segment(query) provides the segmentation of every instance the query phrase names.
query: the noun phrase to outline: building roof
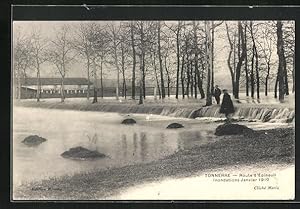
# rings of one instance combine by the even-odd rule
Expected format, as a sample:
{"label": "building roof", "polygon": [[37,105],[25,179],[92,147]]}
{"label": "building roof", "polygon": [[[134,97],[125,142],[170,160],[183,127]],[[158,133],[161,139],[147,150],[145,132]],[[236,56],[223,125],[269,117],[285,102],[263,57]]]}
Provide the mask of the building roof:
{"label": "building roof", "polygon": [[[64,81],[64,85],[86,85],[88,84],[88,80],[85,78],[65,78]],[[61,83],[61,78],[40,78],[41,84],[42,85],[60,85]],[[27,85],[37,85],[37,78],[27,78],[25,79],[21,79],[21,84],[26,86]],[[90,80],[90,84],[94,84],[91,82]]]}

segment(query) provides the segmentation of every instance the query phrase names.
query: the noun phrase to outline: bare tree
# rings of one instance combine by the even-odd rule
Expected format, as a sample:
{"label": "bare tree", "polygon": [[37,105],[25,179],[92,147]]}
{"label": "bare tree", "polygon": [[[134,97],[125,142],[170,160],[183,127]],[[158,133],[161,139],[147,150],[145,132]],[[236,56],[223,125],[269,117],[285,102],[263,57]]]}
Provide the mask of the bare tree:
{"label": "bare tree", "polygon": [[132,92],[132,99],[135,99],[135,92],[136,84],[135,86],[136,74],[135,76],[136,70],[136,54],[135,43],[135,39],[134,32],[135,34],[134,28],[135,30],[134,26],[134,22],[132,20],[130,23],[130,35],[131,39],[132,55],[132,86],[131,84]]}
{"label": "bare tree", "polygon": [[[231,76],[232,82],[233,95],[237,100],[239,97],[239,88],[240,82],[241,68],[246,56],[246,46],[244,32],[243,27],[241,21],[238,21],[237,28],[237,35],[235,29],[234,34],[233,40],[234,39],[232,42],[232,38],[230,35],[229,28],[226,22],[225,26],[226,25],[227,36],[230,46],[230,50],[227,61]],[[232,58],[232,52],[233,54],[233,65],[231,60]],[[238,39],[236,44],[236,38]],[[237,64],[236,62],[237,59]]]}
{"label": "bare tree", "polygon": [[46,51],[47,49],[47,42],[43,37],[42,39],[41,33],[39,29],[33,29],[33,31],[31,34],[31,39],[32,53],[31,53],[33,57],[33,66],[36,72],[37,82],[37,91],[36,98],[38,103],[40,101],[41,93],[41,84],[40,80],[41,72],[41,65],[45,62],[47,61]]}
{"label": "bare tree", "polygon": [[165,91],[164,80],[163,65],[162,61],[161,46],[161,24],[159,20],[157,23],[157,37],[158,49],[157,47],[158,53],[159,65],[160,71],[161,87],[162,100],[163,99],[165,98]]}
{"label": "bare tree", "polygon": [[213,53],[212,47],[211,34],[212,25],[211,21],[205,21],[206,42],[206,56],[207,74],[207,86],[206,91],[207,89],[206,96],[206,106],[208,106],[212,105],[212,96],[211,87],[212,71]]}
{"label": "bare tree", "polygon": [[129,67],[129,59],[128,59],[130,52],[129,54],[130,43],[131,41],[126,37],[129,37],[131,32],[128,30],[127,29],[126,25],[121,24],[119,39],[120,43],[120,49],[119,51],[121,59],[120,62],[121,69],[122,75],[122,98],[123,96],[126,100],[127,95],[127,91],[126,74],[126,69],[128,65]]}
{"label": "bare tree", "polygon": [[98,101],[98,69],[100,66],[100,79],[101,97],[103,97],[103,64],[105,59],[108,52],[109,36],[107,30],[108,29],[104,26],[94,25],[93,29],[90,33],[88,38],[91,44],[91,57],[93,65],[92,71],[94,79],[94,85],[93,103],[97,103]]}
{"label": "bare tree", "polygon": [[[200,75],[199,62],[199,57],[203,56],[203,53],[201,56],[200,52],[206,50],[206,48],[203,50],[201,50],[201,45],[206,47],[206,35],[204,35],[204,39],[202,36],[202,41],[204,41],[204,43],[199,40],[198,35],[199,24],[194,21],[192,23],[192,49],[191,51],[193,59],[191,62],[194,67],[194,77],[195,78],[191,77],[192,83],[191,83],[194,87],[195,98],[197,98],[197,87],[199,90],[199,94],[200,92],[201,99],[205,98],[205,94],[203,88],[203,80]],[[191,66],[191,73],[193,69]],[[201,73],[203,73],[203,68]],[[206,60],[206,57],[204,56],[205,57],[204,59]],[[192,94],[192,89],[191,92]]]}
{"label": "bare tree", "polygon": [[180,62],[181,52],[181,47],[180,49],[182,39],[181,34],[182,28],[184,27],[184,23],[183,25],[182,21],[178,21],[176,25],[173,25],[167,27],[172,31],[176,38],[176,59],[177,63],[176,80],[176,87],[175,98],[178,99],[179,89],[179,85],[180,69],[182,66]]}
{"label": "bare tree", "polygon": [[284,99],[284,95],[285,91],[284,86],[284,73],[285,67],[284,47],[283,35],[282,28],[282,23],[281,21],[277,21],[276,25],[277,31],[277,53],[279,61],[278,68],[278,72],[277,76],[279,88],[279,100],[282,102]]}
{"label": "bare tree", "polygon": [[14,34],[13,41],[13,70],[14,76],[13,76],[15,80],[13,81],[17,81],[17,87],[15,91],[13,92],[18,92],[16,96],[19,101],[21,98],[21,80],[23,77],[26,82],[26,73],[28,69],[32,66],[33,59],[32,54],[32,50],[31,39],[21,34],[20,30],[16,30]]}
{"label": "bare tree", "polygon": [[92,63],[93,50],[92,47],[93,43],[92,42],[91,37],[94,32],[96,25],[95,23],[81,23],[77,31],[76,36],[74,41],[73,39],[73,46],[77,51],[80,55],[86,59],[87,73],[88,86],[87,91],[87,99],[89,99],[90,95],[90,70]]}
{"label": "bare tree", "polygon": [[116,96],[116,99],[119,100],[119,96],[120,74],[120,70],[118,53],[120,41],[119,40],[120,24],[116,23],[110,23],[108,25],[110,36],[111,41],[112,45],[112,56],[114,61],[113,62],[116,69],[117,75]]}
{"label": "bare tree", "polygon": [[72,44],[69,36],[70,28],[68,25],[63,25],[57,29],[55,38],[51,41],[51,45],[49,49],[48,48],[48,53],[49,61],[55,65],[57,71],[61,77],[60,94],[61,92],[61,102],[64,102],[65,98],[64,81],[65,78],[68,71],[68,68],[74,59],[75,55],[73,52],[73,46]]}
{"label": "bare tree", "polygon": [[261,32],[261,40],[257,42],[259,47],[260,47],[261,60],[265,61],[263,63],[266,69],[265,83],[265,96],[269,95],[268,94],[268,88],[271,70],[271,61],[273,50],[273,31],[270,29],[274,29],[270,27],[269,23],[266,23],[262,25]]}

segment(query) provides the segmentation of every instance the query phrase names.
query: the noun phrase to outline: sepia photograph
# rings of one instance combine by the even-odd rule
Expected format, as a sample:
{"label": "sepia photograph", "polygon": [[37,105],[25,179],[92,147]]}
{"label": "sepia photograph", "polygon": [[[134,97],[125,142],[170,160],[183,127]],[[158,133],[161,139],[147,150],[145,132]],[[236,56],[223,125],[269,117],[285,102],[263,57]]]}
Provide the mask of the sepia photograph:
{"label": "sepia photograph", "polygon": [[132,20],[12,21],[11,100],[12,115],[11,152],[11,197],[13,201],[36,200],[207,200],[293,200],[295,196],[295,20],[215,20]]}

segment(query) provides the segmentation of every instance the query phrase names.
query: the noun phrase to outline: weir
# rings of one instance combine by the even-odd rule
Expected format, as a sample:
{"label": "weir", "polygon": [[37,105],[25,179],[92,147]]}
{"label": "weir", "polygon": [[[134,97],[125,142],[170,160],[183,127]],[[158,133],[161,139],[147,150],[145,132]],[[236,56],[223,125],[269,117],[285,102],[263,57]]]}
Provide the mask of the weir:
{"label": "weir", "polygon": [[[211,106],[196,108],[195,106],[187,107],[174,106],[152,105],[142,105],[120,104],[92,104],[64,103],[55,103],[51,104],[47,103],[25,103],[21,104],[15,104],[18,106],[37,107],[55,109],[64,109],[86,111],[113,112],[128,114],[130,113],[151,114],[174,117],[191,118],[207,117],[218,118],[224,118],[224,114],[220,114],[219,111],[220,106],[215,105]],[[258,121],[276,123],[295,123],[295,110],[292,108],[281,107],[247,106],[237,106],[233,118],[240,120]]]}

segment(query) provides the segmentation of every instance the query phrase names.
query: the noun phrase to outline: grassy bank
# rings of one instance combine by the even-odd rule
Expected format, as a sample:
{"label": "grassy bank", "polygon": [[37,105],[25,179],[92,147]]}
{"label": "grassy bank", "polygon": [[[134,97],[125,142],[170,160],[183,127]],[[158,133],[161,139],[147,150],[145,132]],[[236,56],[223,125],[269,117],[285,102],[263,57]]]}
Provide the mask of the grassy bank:
{"label": "grassy bank", "polygon": [[79,200],[102,199],[111,195],[117,194],[122,189],[141,183],[155,181],[168,177],[180,177],[191,176],[197,172],[207,169],[217,168],[235,165],[236,166],[248,164],[256,164],[260,163],[275,164],[289,164],[294,163],[294,128],[276,129],[264,131],[257,131],[252,134],[244,136],[220,136],[216,142],[196,147],[186,150],[181,150],[163,159],[145,164],[133,165],[105,170],[96,171],[89,173],[78,174],[71,176],[65,176],[58,178],[54,178],[36,182],[32,182],[15,189],[14,194],[14,199],[39,199],[62,200]]}

